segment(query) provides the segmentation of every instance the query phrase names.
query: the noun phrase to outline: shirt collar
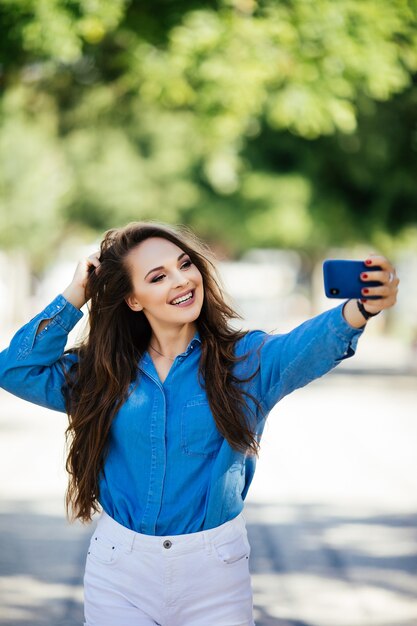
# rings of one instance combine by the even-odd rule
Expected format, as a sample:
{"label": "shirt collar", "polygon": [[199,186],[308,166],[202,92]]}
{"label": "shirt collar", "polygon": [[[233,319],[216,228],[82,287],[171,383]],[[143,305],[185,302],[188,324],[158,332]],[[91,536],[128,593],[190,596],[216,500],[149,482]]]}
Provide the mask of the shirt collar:
{"label": "shirt collar", "polygon": [[201,338],[200,334],[198,330],[197,329],[193,337],[189,343],[184,353],[187,354],[196,346],[201,343]]}
{"label": "shirt collar", "polygon": [[198,343],[202,344],[201,343],[201,338],[200,334],[198,330],[196,330],[196,331],[193,338],[190,343],[190,345]]}

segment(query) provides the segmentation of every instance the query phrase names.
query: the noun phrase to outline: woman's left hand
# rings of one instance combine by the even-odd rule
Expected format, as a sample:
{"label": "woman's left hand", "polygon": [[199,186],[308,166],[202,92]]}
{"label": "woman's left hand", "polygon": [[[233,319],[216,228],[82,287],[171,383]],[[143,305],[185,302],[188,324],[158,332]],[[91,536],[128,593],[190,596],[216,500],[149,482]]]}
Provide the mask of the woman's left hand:
{"label": "woman's left hand", "polygon": [[[379,287],[373,287],[363,286],[362,291],[363,296],[361,300],[366,311],[370,313],[375,314],[385,309],[392,307],[396,302],[397,298],[398,286],[400,281],[396,274],[395,268],[385,257],[376,255],[370,255],[364,262],[370,269],[374,266],[379,266],[382,270],[374,270],[367,272],[364,270],[360,277],[363,282],[370,281],[370,282],[377,281],[382,283]],[[381,298],[376,300],[366,298],[369,296],[381,296]]]}

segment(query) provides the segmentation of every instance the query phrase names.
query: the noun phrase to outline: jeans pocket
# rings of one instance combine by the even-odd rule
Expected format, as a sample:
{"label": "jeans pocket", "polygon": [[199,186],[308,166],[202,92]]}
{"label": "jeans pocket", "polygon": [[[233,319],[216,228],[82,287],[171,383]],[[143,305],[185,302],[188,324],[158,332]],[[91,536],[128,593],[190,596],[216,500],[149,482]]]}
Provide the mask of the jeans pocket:
{"label": "jeans pocket", "polygon": [[88,558],[101,564],[112,564],[116,562],[122,551],[122,548],[111,540],[99,534],[95,533],[91,539],[88,551]]}
{"label": "jeans pocket", "polygon": [[222,538],[216,539],[213,542],[214,553],[217,560],[228,565],[235,563],[242,560],[248,560],[251,549],[247,536],[246,532],[240,533],[236,536],[226,539]]}

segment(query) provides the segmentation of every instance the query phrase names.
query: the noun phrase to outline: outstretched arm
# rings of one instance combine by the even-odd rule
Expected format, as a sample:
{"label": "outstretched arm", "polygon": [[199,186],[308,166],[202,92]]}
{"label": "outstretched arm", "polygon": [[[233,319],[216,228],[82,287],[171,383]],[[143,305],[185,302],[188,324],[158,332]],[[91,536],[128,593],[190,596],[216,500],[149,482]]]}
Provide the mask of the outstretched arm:
{"label": "outstretched arm", "polygon": [[[350,300],[308,320],[288,333],[280,335],[269,334],[262,331],[250,331],[242,348],[249,351],[245,366],[247,372],[254,371],[259,363],[259,371],[257,377],[252,381],[251,391],[262,403],[266,411],[270,410],[279,400],[293,391],[324,375],[345,359],[354,355],[359,337],[363,332],[366,325],[366,320],[359,310],[356,300]],[[379,287],[369,288],[368,295],[379,295],[383,297],[379,300],[368,300],[363,303],[369,313],[375,313],[391,306],[396,302],[397,288],[399,281],[391,264],[382,257],[376,256],[370,258],[373,265],[380,265],[384,269],[380,272],[370,272],[368,280],[378,280],[384,284]]]}

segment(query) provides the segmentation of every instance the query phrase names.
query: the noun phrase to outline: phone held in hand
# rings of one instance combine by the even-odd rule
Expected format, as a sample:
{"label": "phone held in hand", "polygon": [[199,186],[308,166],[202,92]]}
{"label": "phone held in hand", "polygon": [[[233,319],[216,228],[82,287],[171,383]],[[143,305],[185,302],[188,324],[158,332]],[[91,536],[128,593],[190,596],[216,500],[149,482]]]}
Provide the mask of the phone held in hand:
{"label": "phone held in hand", "polygon": [[359,299],[364,298],[368,300],[379,299],[381,296],[364,296],[361,291],[365,286],[370,287],[379,286],[383,283],[376,281],[362,281],[360,277],[362,273],[370,274],[372,271],[381,270],[381,267],[377,266],[369,267],[363,261],[341,260],[328,259],[323,262],[323,272],[325,293],[328,298],[340,299],[351,298]]}

